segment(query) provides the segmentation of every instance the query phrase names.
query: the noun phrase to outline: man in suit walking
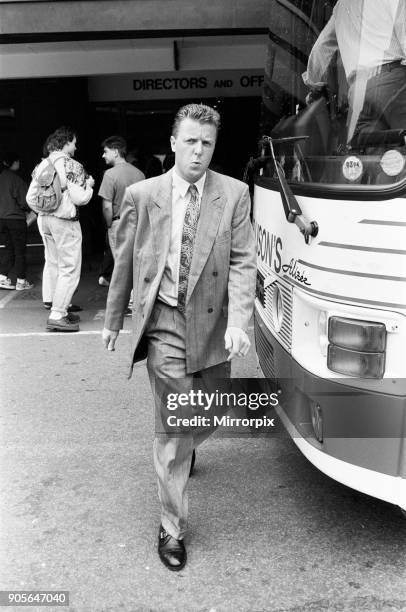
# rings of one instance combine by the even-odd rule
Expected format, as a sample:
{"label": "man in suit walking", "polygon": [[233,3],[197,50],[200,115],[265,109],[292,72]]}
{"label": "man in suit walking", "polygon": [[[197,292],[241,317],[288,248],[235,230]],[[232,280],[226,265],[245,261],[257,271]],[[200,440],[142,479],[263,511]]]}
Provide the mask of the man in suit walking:
{"label": "man in suit walking", "polygon": [[[163,416],[162,391],[188,392],[193,388],[197,378],[207,385],[211,380],[229,378],[231,359],[247,355],[250,343],[246,332],[253,309],[255,289],[255,241],[250,219],[250,200],[247,186],[241,182],[208,169],[214,150],[221,118],[216,110],[201,104],[190,104],[178,110],[173,127],[171,145],[175,158],[175,167],[165,174],[130,186],[125,192],[117,234],[117,255],[108,295],[103,341],[107,350],[113,350],[123,319],[132,287],[134,287],[132,365],[145,357],[158,415]],[[168,569],[178,571],[186,564],[186,552],[183,541],[187,524],[187,499],[186,490],[193,449],[205,437],[203,433],[189,429],[177,435],[158,431],[154,444],[154,463],[158,478],[158,490],[162,509],[158,545],[160,559]]]}

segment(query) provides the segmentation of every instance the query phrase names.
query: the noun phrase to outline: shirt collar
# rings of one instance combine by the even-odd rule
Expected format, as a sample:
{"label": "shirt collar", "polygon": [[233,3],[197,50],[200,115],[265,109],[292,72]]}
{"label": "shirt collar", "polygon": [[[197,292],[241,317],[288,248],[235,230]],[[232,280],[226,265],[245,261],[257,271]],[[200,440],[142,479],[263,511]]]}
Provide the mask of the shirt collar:
{"label": "shirt collar", "polygon": [[[179,194],[183,198],[185,198],[189,188],[190,183],[185,180],[177,174],[175,168],[174,168],[172,172],[173,187]],[[201,178],[195,183],[194,183],[198,191],[200,199],[202,196],[207,173],[205,172]]]}

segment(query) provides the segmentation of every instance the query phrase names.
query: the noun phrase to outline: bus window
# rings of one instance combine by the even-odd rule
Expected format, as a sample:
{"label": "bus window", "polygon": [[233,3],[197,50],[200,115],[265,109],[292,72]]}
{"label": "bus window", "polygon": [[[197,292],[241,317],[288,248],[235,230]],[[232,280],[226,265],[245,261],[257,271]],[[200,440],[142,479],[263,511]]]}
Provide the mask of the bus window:
{"label": "bus window", "polygon": [[[274,145],[279,165],[290,183],[307,185],[328,184],[344,190],[388,188],[406,183],[406,3],[402,0],[381,0],[377,2],[366,2],[362,0],[272,0],[269,48],[266,62],[262,130],[264,134],[283,141]],[[273,178],[276,171],[270,161],[263,170],[263,176]],[[286,137],[295,138],[284,143]]]}

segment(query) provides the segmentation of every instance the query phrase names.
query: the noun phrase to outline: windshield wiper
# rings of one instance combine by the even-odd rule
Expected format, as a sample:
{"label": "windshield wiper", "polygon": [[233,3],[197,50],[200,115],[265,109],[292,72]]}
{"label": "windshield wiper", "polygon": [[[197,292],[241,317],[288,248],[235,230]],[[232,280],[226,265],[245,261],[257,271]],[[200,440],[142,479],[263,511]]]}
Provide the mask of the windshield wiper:
{"label": "windshield wiper", "polygon": [[319,229],[318,225],[316,221],[308,221],[302,212],[300,206],[287,181],[280,165],[276,158],[273,145],[276,144],[294,142],[308,138],[308,136],[298,136],[277,138],[273,138],[269,136],[263,136],[262,142],[268,144],[270,148],[272,158],[276,172],[278,184],[286,218],[288,222],[296,224],[303,236],[307,245],[310,241],[310,237],[316,237],[318,233]]}

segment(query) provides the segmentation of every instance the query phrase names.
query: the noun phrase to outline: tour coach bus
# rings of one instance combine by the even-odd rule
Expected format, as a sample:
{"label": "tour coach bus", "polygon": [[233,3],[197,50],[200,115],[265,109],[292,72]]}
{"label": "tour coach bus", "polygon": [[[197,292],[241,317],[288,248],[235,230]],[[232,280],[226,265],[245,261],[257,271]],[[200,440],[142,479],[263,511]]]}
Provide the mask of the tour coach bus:
{"label": "tour coach bus", "polygon": [[[366,116],[366,97],[373,95],[373,79],[380,75],[389,75],[402,64],[386,52],[396,28],[396,9],[404,0],[391,2],[393,21],[389,34],[370,27],[368,11],[381,2],[353,1],[359,12],[357,49],[343,57],[337,48],[333,54],[321,47],[313,62],[324,61],[325,80],[309,89],[308,57],[333,12],[335,0],[271,0],[269,44],[265,73],[262,126],[258,157],[250,161],[254,193],[253,218],[256,236],[258,266],[255,317],[256,348],[263,372],[279,392],[278,415],[301,451],[321,471],[343,484],[406,509],[406,175],[405,129],[394,128],[381,117],[374,121]],[[383,55],[372,70],[360,62],[379,53]],[[406,86],[405,82],[397,82],[397,91]]]}

